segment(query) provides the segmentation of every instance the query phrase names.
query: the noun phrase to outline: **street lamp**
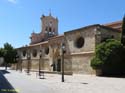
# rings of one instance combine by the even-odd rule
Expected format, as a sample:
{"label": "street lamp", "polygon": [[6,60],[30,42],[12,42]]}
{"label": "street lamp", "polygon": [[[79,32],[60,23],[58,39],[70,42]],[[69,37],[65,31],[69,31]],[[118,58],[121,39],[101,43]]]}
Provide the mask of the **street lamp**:
{"label": "street lamp", "polygon": [[41,60],[42,54],[42,50],[40,50],[39,59],[40,57],[39,62],[39,78],[41,78]]}
{"label": "street lamp", "polygon": [[28,62],[27,67],[27,73],[29,76],[30,70],[30,60],[31,58],[29,50],[27,53],[27,58]]}
{"label": "street lamp", "polygon": [[64,58],[65,48],[65,44],[63,42],[61,46],[62,52],[61,50],[62,54],[62,60],[61,64],[62,62],[62,68],[61,66],[62,70],[62,82],[64,82]]}
{"label": "street lamp", "polygon": [[16,56],[15,61],[17,62],[16,71],[18,70],[18,66],[19,56],[17,53]]}
{"label": "street lamp", "polygon": [[21,67],[21,69],[20,69],[22,73],[22,59],[20,59]]}

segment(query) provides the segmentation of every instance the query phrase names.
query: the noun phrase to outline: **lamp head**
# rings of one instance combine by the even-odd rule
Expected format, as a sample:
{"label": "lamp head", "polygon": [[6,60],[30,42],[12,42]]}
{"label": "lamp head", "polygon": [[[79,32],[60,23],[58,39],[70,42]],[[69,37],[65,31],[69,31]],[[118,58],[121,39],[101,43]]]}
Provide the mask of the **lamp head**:
{"label": "lamp head", "polygon": [[65,49],[65,45],[66,44],[62,43],[62,49]]}
{"label": "lamp head", "polygon": [[39,55],[41,58],[42,54],[42,50],[40,50],[40,53]]}
{"label": "lamp head", "polygon": [[61,45],[63,53],[66,53],[66,47],[64,43],[62,43],[62,47]]}

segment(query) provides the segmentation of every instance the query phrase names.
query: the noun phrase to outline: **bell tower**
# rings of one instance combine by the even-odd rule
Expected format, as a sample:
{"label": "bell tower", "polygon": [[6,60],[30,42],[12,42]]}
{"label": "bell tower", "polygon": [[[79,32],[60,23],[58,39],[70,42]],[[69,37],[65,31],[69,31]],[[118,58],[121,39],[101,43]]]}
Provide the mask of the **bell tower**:
{"label": "bell tower", "polygon": [[33,32],[30,37],[31,41],[30,45],[31,44],[34,44],[46,41],[47,40],[50,38],[58,35],[58,19],[50,15],[52,14],[50,12],[49,16],[46,16],[42,15],[40,19],[41,19],[41,29],[40,33],[37,33]]}
{"label": "bell tower", "polygon": [[41,26],[42,30],[41,28],[41,33],[44,34],[45,39],[47,39],[51,37],[59,35],[58,34],[58,19],[53,17],[53,15],[52,17],[50,12],[49,16],[46,16],[42,15],[41,20],[41,24],[42,22]]}

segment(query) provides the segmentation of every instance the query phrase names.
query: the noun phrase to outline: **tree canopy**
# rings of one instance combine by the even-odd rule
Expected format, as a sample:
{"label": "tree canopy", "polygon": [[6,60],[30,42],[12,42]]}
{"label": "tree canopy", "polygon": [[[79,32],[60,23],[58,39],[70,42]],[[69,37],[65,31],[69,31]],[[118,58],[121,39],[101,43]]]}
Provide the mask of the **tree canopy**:
{"label": "tree canopy", "polygon": [[15,63],[16,62],[16,58],[17,52],[16,51],[11,44],[7,43],[5,43],[4,46],[4,48],[0,48],[0,57],[3,57],[4,59],[4,63],[6,66],[7,69],[7,65],[10,63]]}
{"label": "tree canopy", "polygon": [[5,62],[10,63],[14,63],[15,61],[16,54],[17,54],[15,49],[13,48],[11,44],[7,43],[5,43],[4,46],[4,58]]}
{"label": "tree canopy", "polygon": [[91,61],[91,66],[95,69],[101,69],[106,73],[122,73],[120,72],[125,71],[125,57],[124,59],[125,55],[125,50],[123,46],[120,42],[121,41],[113,40],[115,39],[111,39],[107,40],[104,42],[98,45],[97,45],[96,49],[95,56]]}
{"label": "tree canopy", "polygon": [[125,44],[125,15],[123,18],[122,27],[122,31],[121,42],[124,46]]}
{"label": "tree canopy", "polygon": [[4,49],[2,48],[0,48],[0,57],[3,57],[4,55]]}

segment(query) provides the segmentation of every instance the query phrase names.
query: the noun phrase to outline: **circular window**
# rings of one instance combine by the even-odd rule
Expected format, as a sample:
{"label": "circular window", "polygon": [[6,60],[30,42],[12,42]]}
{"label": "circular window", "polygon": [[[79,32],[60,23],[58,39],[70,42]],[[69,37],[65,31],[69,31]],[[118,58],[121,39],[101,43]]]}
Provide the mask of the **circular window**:
{"label": "circular window", "polygon": [[76,40],[75,45],[77,48],[82,48],[84,44],[84,38],[82,37],[80,37]]}
{"label": "circular window", "polygon": [[23,54],[23,57],[27,56],[26,55],[26,51],[24,50],[22,54]]}
{"label": "circular window", "polygon": [[33,57],[36,57],[37,55],[37,50],[35,48],[32,53]]}
{"label": "circular window", "polygon": [[48,56],[49,52],[49,47],[46,47],[45,50],[45,54],[47,54]]}

